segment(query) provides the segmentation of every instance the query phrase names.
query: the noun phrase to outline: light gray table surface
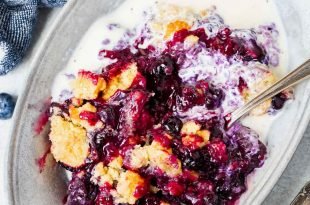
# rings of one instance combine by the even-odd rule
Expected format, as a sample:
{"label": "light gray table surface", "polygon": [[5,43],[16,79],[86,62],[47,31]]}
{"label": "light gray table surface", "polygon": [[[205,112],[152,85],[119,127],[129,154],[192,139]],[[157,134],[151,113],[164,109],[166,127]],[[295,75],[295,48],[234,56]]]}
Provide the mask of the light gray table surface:
{"label": "light gray table surface", "polygon": [[[300,190],[305,183],[310,180],[310,126],[308,126],[303,138],[289,164],[270,194],[263,203],[263,205],[289,205],[291,201],[294,197]],[[8,92],[12,93],[17,96],[23,91],[22,85],[27,81],[22,79],[27,77],[29,73],[24,66],[28,64],[25,62],[7,77],[0,77],[0,92]],[[52,11],[48,9],[43,9],[40,14],[40,19],[36,28],[34,39],[33,43],[32,48],[36,48],[35,47],[40,38],[45,38],[40,34],[44,34],[44,31],[49,23],[53,20],[50,20],[59,13],[59,9],[55,9]],[[6,167],[5,162],[5,158],[3,152],[5,152],[5,148],[9,141],[8,134],[12,128],[12,123],[9,119],[9,121],[0,121],[0,129],[5,132],[0,132],[0,136],[3,141],[0,145],[0,161],[2,169],[0,171],[0,175],[4,176],[3,175],[4,169]],[[12,87],[13,86],[2,86],[3,84],[8,82],[12,79],[16,79],[17,78],[21,79],[21,83]],[[3,199],[6,191],[1,187],[1,183],[2,177],[0,179],[0,199]],[[32,54],[29,54],[25,61],[27,61],[35,51],[32,49]],[[0,205],[4,204],[2,200],[0,200]]]}
{"label": "light gray table surface", "polygon": [[290,202],[296,195],[304,185],[308,181],[310,181],[310,127],[309,125],[296,151],[286,169],[273,189],[262,205],[285,205],[290,203]]}

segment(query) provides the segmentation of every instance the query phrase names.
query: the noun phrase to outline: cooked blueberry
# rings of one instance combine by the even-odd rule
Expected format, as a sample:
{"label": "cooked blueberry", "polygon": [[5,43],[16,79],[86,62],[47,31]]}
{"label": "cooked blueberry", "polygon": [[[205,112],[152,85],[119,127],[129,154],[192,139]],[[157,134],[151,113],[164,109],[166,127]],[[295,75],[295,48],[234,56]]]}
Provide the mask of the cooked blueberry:
{"label": "cooked blueberry", "polygon": [[87,177],[85,172],[81,171],[83,172],[74,173],[71,180],[69,184],[68,191],[67,205],[77,205],[75,204],[84,205],[88,205],[93,204],[94,201],[97,195],[97,187],[92,184]]}
{"label": "cooked blueberry", "polygon": [[263,49],[257,45],[256,41],[252,39],[251,40],[245,41],[243,43],[244,48],[243,59],[244,61],[248,61],[255,60],[261,62],[263,61],[265,57],[265,53]]}
{"label": "cooked blueberry", "polygon": [[163,59],[165,67],[164,66],[164,71],[166,75],[170,75],[174,72],[176,68],[174,60],[169,56],[165,56]]}
{"label": "cooked blueberry", "polygon": [[155,195],[153,194],[149,194],[151,195],[147,195],[140,199],[135,203],[138,205],[160,205],[161,203],[160,199]]}
{"label": "cooked blueberry", "polygon": [[15,102],[12,96],[6,93],[1,93],[0,96],[0,119],[8,119],[12,117],[15,105]]}
{"label": "cooked blueberry", "polygon": [[266,153],[266,146],[262,144],[262,143],[258,138],[258,134],[256,133],[252,130],[248,128],[241,125],[235,125],[235,127],[233,127],[233,133],[232,137],[234,143],[231,144],[232,150],[230,150],[231,154],[236,154],[232,156],[241,158],[243,161],[243,165],[246,173],[250,172],[254,169],[261,166],[264,162],[265,157]]}
{"label": "cooked blueberry", "polygon": [[208,155],[207,150],[201,149],[199,150],[191,151],[193,150],[187,150],[181,154],[184,155],[181,157],[183,166],[194,170],[200,170],[205,172],[211,175],[213,172],[213,164],[211,163],[209,153]]}
{"label": "cooked blueberry", "polygon": [[113,187],[109,184],[105,184],[104,186],[99,187],[98,193],[94,203],[92,204],[101,205],[111,205],[115,204],[113,202],[113,198],[110,192],[112,188]]}
{"label": "cooked blueberry", "polygon": [[216,126],[214,127],[213,128],[211,132],[211,139],[218,138],[222,139],[223,137],[223,131],[219,128],[221,127]]}
{"label": "cooked blueberry", "polygon": [[[239,197],[240,195],[246,191],[245,179],[245,175],[242,173],[237,172],[233,172],[229,175],[226,173],[224,173],[224,178],[223,178],[219,181],[217,186],[216,188],[216,192],[221,200],[233,201]],[[225,169],[222,170],[225,171]]]}
{"label": "cooked blueberry", "polygon": [[115,110],[112,106],[106,105],[103,106],[99,108],[101,109],[98,110],[98,114],[101,120],[107,125],[109,125],[113,128],[115,128],[117,126],[118,120],[117,114]]}
{"label": "cooked blueberry", "polygon": [[116,157],[119,155],[119,151],[118,147],[114,144],[109,142],[110,143],[106,143],[102,148],[102,153],[103,161],[108,164],[110,162]]}
{"label": "cooked blueberry", "polygon": [[94,147],[98,150],[100,150],[104,144],[105,143],[114,139],[116,139],[117,135],[118,135],[117,131],[111,128],[107,127],[105,127],[105,128],[101,130],[97,130],[90,133],[89,132],[89,137],[93,146]]}
{"label": "cooked blueberry", "polygon": [[278,110],[282,109],[287,99],[288,98],[284,95],[286,94],[280,93],[278,94],[272,98],[272,108],[276,109],[274,110]]}
{"label": "cooked blueberry", "polygon": [[206,101],[205,99],[206,105],[206,107],[211,110],[217,108],[221,105],[221,103],[224,98],[224,94],[222,90],[214,88],[210,87],[212,88],[209,88],[209,92],[207,94]]}
{"label": "cooked blueberry", "polygon": [[171,117],[167,119],[164,123],[164,125],[165,129],[173,134],[177,135],[179,134],[183,124],[181,120],[179,118],[175,117]]}

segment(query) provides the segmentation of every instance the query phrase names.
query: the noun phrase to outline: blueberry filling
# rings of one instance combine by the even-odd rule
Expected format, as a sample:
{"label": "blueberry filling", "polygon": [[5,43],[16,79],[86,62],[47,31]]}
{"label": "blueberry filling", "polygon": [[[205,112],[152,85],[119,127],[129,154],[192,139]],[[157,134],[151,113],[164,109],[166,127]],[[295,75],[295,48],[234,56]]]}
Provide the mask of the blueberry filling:
{"label": "blueberry filling", "polygon": [[[84,99],[76,105],[73,98],[63,103],[51,103],[53,114],[66,119],[72,112],[72,106],[78,109],[86,105],[94,107],[96,111],[83,110],[78,116],[81,121],[86,121],[93,129],[86,131],[89,142],[89,154],[83,165],[79,167],[71,167],[65,164],[61,163],[63,167],[74,173],[68,188],[67,205],[79,204],[83,205],[94,204],[110,205],[115,204],[159,205],[165,203],[173,205],[182,204],[191,204],[196,205],[213,204],[230,205],[235,203],[246,190],[246,184],[247,176],[255,169],[263,165],[267,151],[265,145],[259,141],[257,133],[239,124],[234,125],[230,130],[226,130],[222,107],[227,96],[224,88],[219,86],[207,79],[184,81],[180,76],[181,66],[187,58],[188,50],[184,49],[188,37],[195,36],[200,47],[213,54],[220,54],[228,63],[232,58],[246,64],[250,62],[266,63],[266,51],[253,39],[244,39],[234,36],[231,29],[224,27],[212,36],[208,36],[205,28],[189,29],[183,29],[176,31],[159,54],[154,47],[140,48],[144,42],[144,38],[137,38],[134,46],[111,50],[103,50],[99,52],[99,57],[110,59],[114,62],[103,68],[101,73],[83,72],[96,87],[102,78],[107,82],[106,88],[99,92],[95,99]],[[136,200],[132,202],[117,202],[117,189],[121,189],[117,184],[121,179],[113,179],[108,183],[100,184],[100,178],[94,180],[94,169],[100,162],[107,175],[109,171],[122,170],[119,178],[134,173],[139,175],[144,180],[142,185],[137,186],[133,193]],[[114,79],[123,74],[130,65],[136,65],[137,69],[136,74],[130,85],[123,89],[117,89],[109,97],[105,97],[107,89],[113,89],[110,83],[120,81]],[[281,109],[287,99],[284,94],[279,94],[272,99],[272,107],[277,110]],[[195,110],[203,109],[209,117],[189,119],[178,113],[187,113],[196,112]],[[240,77],[236,83],[236,89],[241,94],[248,90],[249,86],[244,78]],[[119,157],[124,160],[120,167],[116,168],[110,163]],[[139,163],[135,164],[132,159],[136,151]],[[84,126],[81,122],[70,119],[74,123]],[[126,76],[125,81],[130,77]],[[189,121],[191,125],[187,127]]]}

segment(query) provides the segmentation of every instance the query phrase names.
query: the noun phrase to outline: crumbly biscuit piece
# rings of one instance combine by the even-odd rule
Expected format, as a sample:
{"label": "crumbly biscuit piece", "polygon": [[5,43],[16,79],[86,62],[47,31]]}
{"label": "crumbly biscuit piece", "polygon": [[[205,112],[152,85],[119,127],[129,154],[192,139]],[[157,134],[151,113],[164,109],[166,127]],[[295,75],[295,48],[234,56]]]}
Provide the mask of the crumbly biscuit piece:
{"label": "crumbly biscuit piece", "polygon": [[184,135],[197,134],[195,133],[201,129],[201,125],[199,124],[194,121],[189,121],[185,123],[184,123],[181,129],[181,134]]}
{"label": "crumbly biscuit piece", "polygon": [[132,171],[122,169],[123,162],[123,158],[119,156],[114,159],[106,166],[101,162],[99,163],[93,168],[92,173],[91,181],[95,184],[100,186],[104,186],[108,183],[112,186],[116,184],[116,188],[111,190],[111,195],[113,196],[116,203],[123,203],[134,204],[138,198],[138,197],[135,193],[138,187],[145,187],[145,181],[139,174]]}
{"label": "crumbly biscuit piece", "polygon": [[120,156],[119,156],[115,158],[107,165],[110,167],[116,169],[121,170],[123,165],[123,158]]}
{"label": "crumbly biscuit piece", "polygon": [[105,82],[104,78],[96,74],[86,71],[80,71],[77,78],[72,82],[73,93],[75,98],[82,99],[90,100],[92,99],[96,99],[101,91],[105,90],[106,86],[106,82]]}
{"label": "crumbly biscuit piece", "polygon": [[72,105],[69,106],[69,108],[70,120],[75,124],[83,127],[87,129],[88,130],[92,130],[94,129],[103,127],[103,123],[102,122],[98,120],[95,124],[89,123],[89,121],[80,118],[80,114],[85,111],[92,113],[96,113],[97,109],[92,105],[90,103],[86,103],[81,107],[76,107]]}
{"label": "crumbly biscuit piece", "polygon": [[191,36],[186,37],[184,43],[184,45],[188,48],[189,48],[195,45],[199,42],[199,37],[193,35],[189,35]]}
{"label": "crumbly biscuit piece", "polygon": [[210,135],[210,131],[208,130],[201,130],[201,125],[194,121],[189,121],[185,123],[184,124],[181,130],[181,135],[183,135],[182,140],[182,144],[186,146],[192,148],[190,149],[195,149],[200,148],[206,145],[209,141]]}
{"label": "crumbly biscuit piece", "polygon": [[161,150],[155,147],[157,146],[153,146],[151,145],[148,150],[148,154],[150,159],[150,166],[155,168],[156,166],[170,177],[175,177],[181,174],[182,173],[181,164],[180,160],[176,158],[174,159],[176,160],[172,160],[173,155],[170,152],[170,150],[166,150],[163,146]]}
{"label": "crumbly biscuit piece", "polygon": [[85,129],[75,125],[72,123],[65,120],[59,116],[51,116],[51,132],[49,136],[52,143],[51,149],[51,153],[52,153],[56,161],[58,161],[68,166],[73,167],[78,167],[83,165],[85,161],[89,154],[89,145]]}
{"label": "crumbly biscuit piece", "polygon": [[[246,102],[247,102],[255,97],[263,91],[274,84],[276,81],[276,79],[274,75],[270,72],[266,74],[266,75],[263,79],[251,85],[250,85],[249,89],[245,91],[243,95]],[[271,99],[269,99],[267,100],[255,108],[249,113],[252,115],[261,115],[267,113],[267,112],[271,106]]]}
{"label": "crumbly biscuit piece", "polygon": [[151,145],[145,146],[144,147],[136,146],[132,151],[130,155],[130,166],[134,169],[138,169],[142,167],[148,166],[148,165],[153,168],[158,168],[164,172],[166,174],[171,177],[174,177],[179,175],[182,173],[181,164],[180,160],[175,157],[173,161],[174,154],[173,156],[172,154],[172,150],[168,148],[163,147],[160,143],[153,141]]}
{"label": "crumbly biscuit piece", "polygon": [[103,186],[107,183],[111,185],[113,185],[113,181],[118,179],[120,174],[120,171],[113,168],[107,167],[106,168],[102,162],[99,162],[94,168],[92,172],[92,175],[91,180],[94,184],[98,184],[99,186]]}
{"label": "crumbly biscuit piece", "polygon": [[135,63],[131,63],[124,71],[118,75],[114,77],[109,81],[106,89],[104,93],[103,98],[104,100],[108,100],[110,97],[114,95],[117,90],[127,90],[132,84],[134,80],[137,75],[138,71],[137,66]]}
{"label": "crumbly biscuit piece", "polygon": [[148,147],[146,146],[142,147],[139,145],[138,145],[132,150],[130,158],[130,166],[134,169],[139,169],[140,167],[144,167],[148,165],[149,163],[149,159],[148,150],[147,152]]}
{"label": "crumbly biscuit piece", "polygon": [[107,183],[113,186],[113,182],[119,180],[121,172],[124,170],[122,170],[123,158],[119,156],[118,156],[109,163],[108,166],[103,166],[105,165],[101,162],[99,163],[93,168],[92,173],[91,181],[95,184],[98,184],[99,186],[103,186]]}
{"label": "crumbly biscuit piece", "polygon": [[116,191],[112,191],[112,196],[113,196],[116,203],[123,203],[134,204],[137,200],[138,199],[135,195],[136,190],[140,187],[145,186],[145,181],[139,174],[132,171],[127,170],[126,172],[121,172],[120,177],[116,187]]}

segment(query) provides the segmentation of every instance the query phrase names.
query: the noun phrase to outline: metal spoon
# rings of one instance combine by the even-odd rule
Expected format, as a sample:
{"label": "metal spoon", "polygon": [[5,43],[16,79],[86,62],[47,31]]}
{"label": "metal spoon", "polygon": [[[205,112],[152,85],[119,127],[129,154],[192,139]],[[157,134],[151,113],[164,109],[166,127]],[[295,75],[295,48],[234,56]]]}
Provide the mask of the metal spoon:
{"label": "metal spoon", "polygon": [[290,205],[310,205],[310,182],[308,182],[302,189],[299,193],[291,203]]}
{"label": "metal spoon", "polygon": [[227,125],[228,129],[235,122],[254,108],[256,107],[268,99],[269,99],[284,90],[310,77],[310,59],[296,69],[291,72],[283,78],[254,98],[248,102],[243,106],[232,112],[230,116],[230,120]]}

